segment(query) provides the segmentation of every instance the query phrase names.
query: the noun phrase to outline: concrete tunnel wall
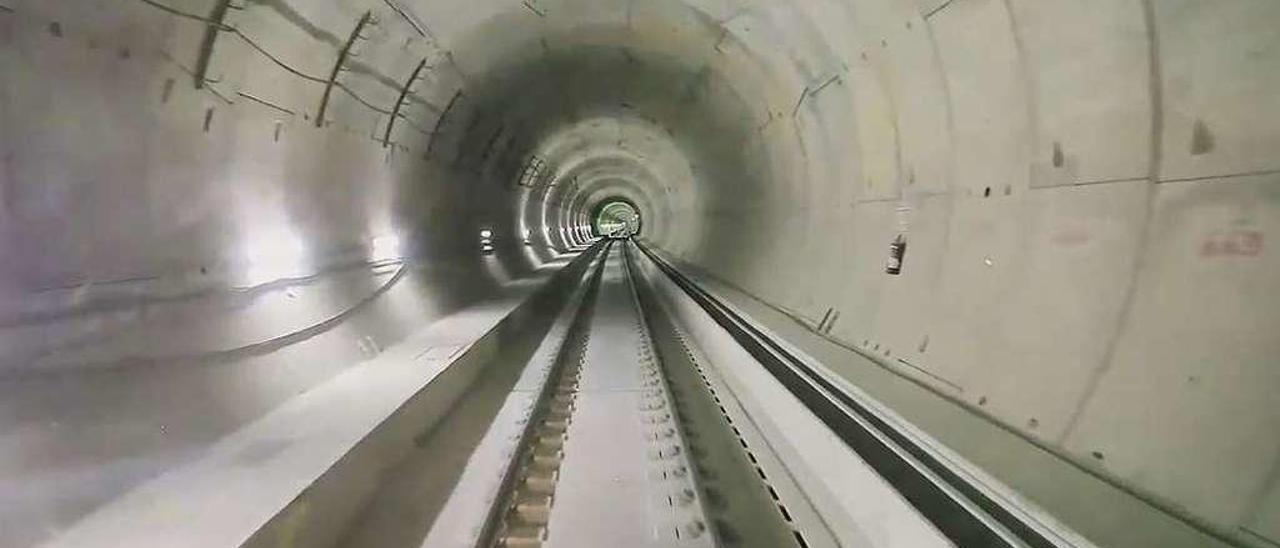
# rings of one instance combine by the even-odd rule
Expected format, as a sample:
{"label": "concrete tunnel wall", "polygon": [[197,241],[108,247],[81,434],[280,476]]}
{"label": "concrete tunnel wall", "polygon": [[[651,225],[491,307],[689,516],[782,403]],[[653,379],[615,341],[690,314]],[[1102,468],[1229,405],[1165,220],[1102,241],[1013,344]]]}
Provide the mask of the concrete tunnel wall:
{"label": "concrete tunnel wall", "polygon": [[[948,396],[1204,527],[1244,544],[1280,541],[1280,368],[1280,261],[1273,250],[1280,204],[1280,4],[1266,0],[1089,0],[1081,3],[1016,0],[540,0],[528,3],[468,0],[232,0],[0,0],[0,185],[4,366],[11,411],[39,385],[50,412],[127,397],[160,366],[216,358],[235,365],[202,381],[227,393],[193,406],[188,423],[217,411],[181,448],[190,451],[342,367],[398,340],[413,326],[526,279],[589,236],[590,210],[603,200],[622,196],[638,205],[645,226],[641,237],[670,255],[813,325],[829,338],[872,354]],[[72,443],[26,419],[13,435],[33,455]],[[901,276],[884,274],[889,245],[900,234],[909,243]],[[123,436],[135,449],[94,449],[109,460],[147,453],[149,435]],[[262,372],[266,364],[320,356],[329,365]],[[74,380],[104,368],[122,372],[111,389]],[[477,232],[486,227],[498,233],[496,256],[479,255]],[[305,281],[301,294],[278,300],[281,280]],[[236,354],[259,343],[281,352]],[[142,422],[160,403],[133,410]]]}

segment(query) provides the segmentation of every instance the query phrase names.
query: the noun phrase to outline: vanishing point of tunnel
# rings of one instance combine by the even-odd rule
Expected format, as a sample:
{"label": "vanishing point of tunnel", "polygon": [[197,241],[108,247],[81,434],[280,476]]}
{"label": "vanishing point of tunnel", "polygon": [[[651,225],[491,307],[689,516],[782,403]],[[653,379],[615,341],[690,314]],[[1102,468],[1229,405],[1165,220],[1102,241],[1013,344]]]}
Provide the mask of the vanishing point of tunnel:
{"label": "vanishing point of tunnel", "polygon": [[1276,548],[1280,541],[1280,1],[1263,0],[0,0],[0,547],[1031,547]]}

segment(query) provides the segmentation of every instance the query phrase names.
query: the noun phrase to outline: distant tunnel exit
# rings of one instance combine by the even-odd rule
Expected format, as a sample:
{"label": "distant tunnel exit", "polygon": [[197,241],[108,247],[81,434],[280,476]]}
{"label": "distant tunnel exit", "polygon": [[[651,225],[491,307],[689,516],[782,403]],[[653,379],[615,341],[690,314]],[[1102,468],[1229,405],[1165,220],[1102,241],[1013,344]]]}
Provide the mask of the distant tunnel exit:
{"label": "distant tunnel exit", "polygon": [[639,212],[634,205],[624,200],[618,199],[604,200],[597,208],[596,213],[593,218],[593,229],[597,235],[618,238],[624,238],[639,234],[642,222]]}

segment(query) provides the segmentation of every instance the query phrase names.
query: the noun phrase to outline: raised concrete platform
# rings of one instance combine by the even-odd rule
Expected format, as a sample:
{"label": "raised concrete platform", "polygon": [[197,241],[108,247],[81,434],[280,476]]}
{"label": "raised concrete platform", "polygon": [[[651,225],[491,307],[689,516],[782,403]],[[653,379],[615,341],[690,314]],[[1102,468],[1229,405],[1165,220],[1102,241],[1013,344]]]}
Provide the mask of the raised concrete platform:
{"label": "raised concrete platform", "polygon": [[378,487],[378,474],[401,459],[415,436],[445,414],[500,348],[505,332],[524,322],[551,320],[533,310],[545,293],[570,288],[582,271],[571,266],[559,273],[543,289],[512,292],[502,298],[472,306],[429,325],[381,355],[302,394],[209,447],[202,458],[157,477],[93,512],[43,546],[219,547],[249,545],[313,546],[318,539],[333,539]]}

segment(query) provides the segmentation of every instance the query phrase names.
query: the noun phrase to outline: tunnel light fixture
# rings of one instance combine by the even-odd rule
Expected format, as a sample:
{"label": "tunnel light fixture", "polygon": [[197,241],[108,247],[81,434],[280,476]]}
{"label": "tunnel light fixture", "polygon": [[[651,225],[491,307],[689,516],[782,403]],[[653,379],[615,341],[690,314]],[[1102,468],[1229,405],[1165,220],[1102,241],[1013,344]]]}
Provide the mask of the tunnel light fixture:
{"label": "tunnel light fixture", "polygon": [[244,284],[248,286],[256,286],[284,279],[303,277],[307,273],[302,265],[294,265],[276,262],[270,263],[252,265],[245,271]]}
{"label": "tunnel light fixture", "polygon": [[907,248],[907,242],[904,234],[898,234],[890,245],[889,257],[886,264],[885,273],[892,275],[900,275],[901,273]]}
{"label": "tunnel light fixture", "polygon": [[392,234],[388,234],[375,237],[371,240],[370,253],[370,260],[374,262],[401,258],[403,253],[401,240],[398,235]]}
{"label": "tunnel light fixture", "polygon": [[483,254],[491,254],[494,250],[493,239],[493,230],[486,228],[481,230],[480,231],[480,249]]}
{"label": "tunnel light fixture", "polygon": [[247,268],[244,275],[244,283],[250,286],[255,286],[283,279],[301,277],[309,274],[310,266],[307,259],[306,244],[292,231],[287,228],[255,232],[248,234],[243,254]]}

